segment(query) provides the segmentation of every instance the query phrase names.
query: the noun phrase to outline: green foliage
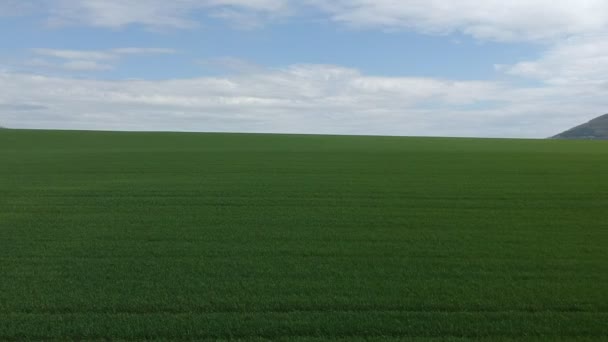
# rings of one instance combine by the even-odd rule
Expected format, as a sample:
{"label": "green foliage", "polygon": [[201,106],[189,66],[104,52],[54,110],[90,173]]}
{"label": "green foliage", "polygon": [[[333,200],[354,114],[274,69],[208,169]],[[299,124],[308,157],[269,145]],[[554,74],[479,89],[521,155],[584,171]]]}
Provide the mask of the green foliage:
{"label": "green foliage", "polygon": [[608,336],[608,219],[608,144],[592,141],[447,139],[264,135],[78,132],[3,130],[0,137],[0,340],[83,339],[192,339],[395,341],[408,337],[423,341],[607,340]]}

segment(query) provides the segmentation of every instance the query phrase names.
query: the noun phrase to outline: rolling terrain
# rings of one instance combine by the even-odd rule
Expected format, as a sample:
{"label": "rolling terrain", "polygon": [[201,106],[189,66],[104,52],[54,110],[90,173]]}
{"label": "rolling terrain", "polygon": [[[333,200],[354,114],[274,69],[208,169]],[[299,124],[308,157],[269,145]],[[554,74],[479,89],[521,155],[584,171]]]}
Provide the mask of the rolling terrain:
{"label": "rolling terrain", "polygon": [[587,341],[608,339],[608,219],[608,145],[600,141],[521,140],[234,134],[149,133],[1,130],[0,141],[0,340],[205,340],[294,340],[307,341],[472,340]]}
{"label": "rolling terrain", "polygon": [[608,140],[608,114],[605,114],[586,123],[573,128],[555,136],[554,138],[561,139],[576,139],[599,140]]}

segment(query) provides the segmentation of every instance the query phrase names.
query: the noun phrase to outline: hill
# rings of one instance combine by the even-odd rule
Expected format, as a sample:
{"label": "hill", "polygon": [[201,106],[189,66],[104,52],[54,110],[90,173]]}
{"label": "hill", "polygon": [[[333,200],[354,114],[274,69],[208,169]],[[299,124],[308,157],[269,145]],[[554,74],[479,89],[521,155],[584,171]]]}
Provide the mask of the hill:
{"label": "hill", "polygon": [[241,134],[142,133],[1,130],[0,139],[0,341],[85,340],[395,341],[605,341],[607,336],[608,230],[605,210],[608,206],[608,150],[603,143],[590,141],[465,139]]}
{"label": "hill", "polygon": [[553,137],[553,138],[558,139],[575,139],[598,140],[604,140],[608,139],[608,114],[604,114],[606,115],[601,116],[586,123],[566,131]]}

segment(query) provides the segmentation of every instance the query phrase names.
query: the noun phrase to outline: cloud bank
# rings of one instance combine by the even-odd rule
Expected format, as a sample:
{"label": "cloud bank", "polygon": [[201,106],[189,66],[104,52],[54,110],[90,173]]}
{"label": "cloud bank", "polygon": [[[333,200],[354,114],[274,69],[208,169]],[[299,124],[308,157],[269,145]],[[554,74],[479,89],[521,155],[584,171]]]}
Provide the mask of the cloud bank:
{"label": "cloud bank", "polygon": [[[596,112],[608,105],[603,87],[592,84],[576,90],[560,85],[550,87],[520,88],[494,82],[441,80],[425,78],[381,77],[365,75],[354,69],[325,65],[296,65],[281,69],[268,69],[227,77],[214,77],[157,81],[133,80],[110,81],[88,80],[6,73],[0,73],[0,88],[8,90],[0,93],[1,120],[5,126],[26,127],[106,129],[319,133],[415,135],[543,137],[555,133],[565,125],[584,118],[573,118],[571,113]],[[575,103],[572,97],[581,98]]]}

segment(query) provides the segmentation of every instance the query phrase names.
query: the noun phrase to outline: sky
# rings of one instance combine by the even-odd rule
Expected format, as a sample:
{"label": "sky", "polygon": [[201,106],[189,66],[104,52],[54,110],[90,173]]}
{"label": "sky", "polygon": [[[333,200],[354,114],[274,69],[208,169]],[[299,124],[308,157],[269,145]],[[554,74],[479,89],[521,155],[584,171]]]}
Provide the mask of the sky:
{"label": "sky", "polygon": [[531,138],[544,138],[608,112],[608,0],[299,0],[0,0],[0,126],[16,128],[162,131],[245,132]]}

